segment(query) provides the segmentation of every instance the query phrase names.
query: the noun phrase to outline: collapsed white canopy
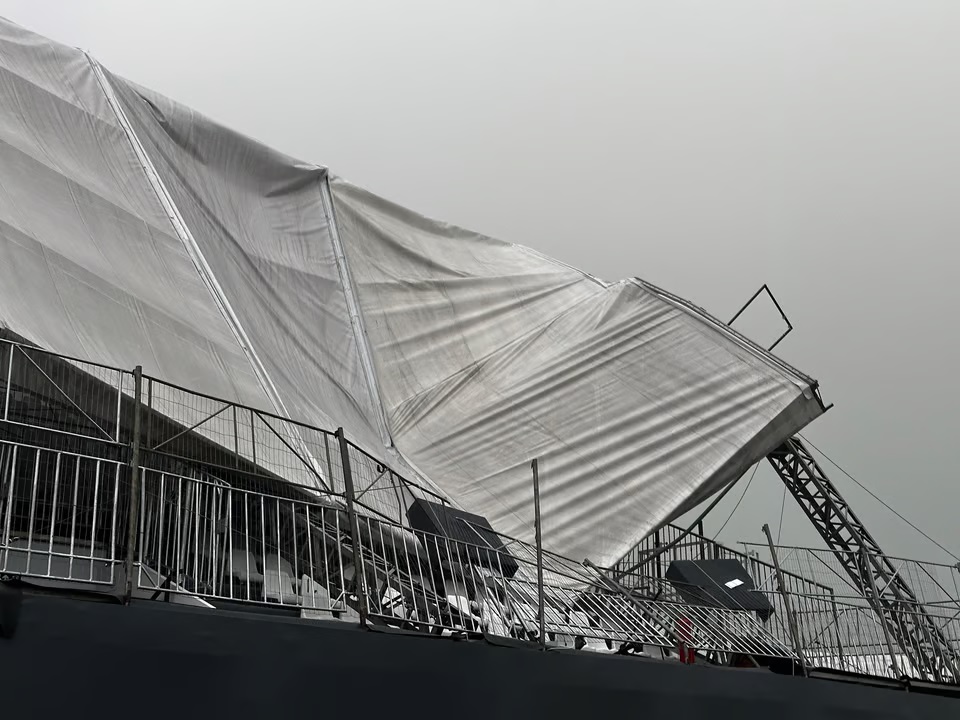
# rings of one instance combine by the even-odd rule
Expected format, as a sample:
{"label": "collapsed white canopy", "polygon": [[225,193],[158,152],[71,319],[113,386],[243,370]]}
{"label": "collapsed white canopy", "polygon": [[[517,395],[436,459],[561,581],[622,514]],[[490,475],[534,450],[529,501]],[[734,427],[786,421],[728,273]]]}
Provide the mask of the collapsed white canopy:
{"label": "collapsed white canopy", "polygon": [[329,175],[323,168],[284,156],[104,70],[85,55],[0,20],[0,324],[51,350],[123,367],[142,365],[147,372],[205,393],[268,409],[323,428],[342,425],[357,443],[417,471],[461,506],[488,517],[498,529],[526,540],[532,537],[531,458],[540,457],[545,543],[556,552],[612,563],[651,529],[740,476],[746,468],[822,412],[812,382],[697,309],[637,279],[607,284],[537,253],[421,217]]}

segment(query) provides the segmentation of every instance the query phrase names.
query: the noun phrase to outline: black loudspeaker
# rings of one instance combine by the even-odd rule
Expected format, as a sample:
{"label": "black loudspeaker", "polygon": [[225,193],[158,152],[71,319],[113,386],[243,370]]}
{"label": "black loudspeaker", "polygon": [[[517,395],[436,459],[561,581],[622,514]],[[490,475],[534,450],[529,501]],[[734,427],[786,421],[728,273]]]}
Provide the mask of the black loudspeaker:
{"label": "black loudspeaker", "polygon": [[685,601],[692,605],[740,610],[748,610],[756,612],[761,621],[766,622],[773,613],[774,608],[763,593],[757,592],[753,580],[740,562],[734,559],[716,559],[718,560],[672,561],[666,573],[666,577]]}
{"label": "black loudspeaker", "polygon": [[445,569],[452,563],[465,562],[468,558],[473,565],[487,568],[507,578],[512,578],[519,568],[516,560],[504,549],[504,544],[484,517],[423,499],[415,499],[406,512],[411,528],[458,542],[449,546],[442,542],[436,543],[429,538],[421,538],[433,561]]}

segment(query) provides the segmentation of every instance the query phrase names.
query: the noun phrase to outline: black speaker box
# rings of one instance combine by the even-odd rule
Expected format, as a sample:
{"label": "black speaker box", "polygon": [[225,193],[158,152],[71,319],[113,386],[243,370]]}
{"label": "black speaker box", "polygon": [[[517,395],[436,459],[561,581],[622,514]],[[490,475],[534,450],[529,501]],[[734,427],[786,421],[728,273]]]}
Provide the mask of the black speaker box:
{"label": "black speaker box", "polygon": [[714,560],[679,560],[671,562],[665,576],[685,601],[692,605],[740,610],[747,610],[756,612],[760,620],[764,622],[773,614],[774,609],[765,594],[756,591],[754,581],[740,562],[734,559],[718,559]]}
{"label": "black speaker box", "polygon": [[407,511],[407,517],[413,529],[458,542],[449,544],[421,537],[432,560],[446,569],[452,563],[465,563],[468,558],[472,564],[487,568],[507,578],[512,578],[519,568],[516,559],[504,548],[504,544],[484,517],[423,499],[415,499]]}

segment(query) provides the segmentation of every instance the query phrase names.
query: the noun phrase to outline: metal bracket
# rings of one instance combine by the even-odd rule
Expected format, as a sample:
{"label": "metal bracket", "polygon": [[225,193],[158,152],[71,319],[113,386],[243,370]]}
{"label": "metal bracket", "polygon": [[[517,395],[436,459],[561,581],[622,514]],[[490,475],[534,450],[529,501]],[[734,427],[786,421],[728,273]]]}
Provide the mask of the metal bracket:
{"label": "metal bracket", "polygon": [[774,342],[766,351],[770,352],[794,329],[779,303],[765,282],[737,312],[727,324],[730,327],[750,305],[765,291],[776,308],[787,327],[787,328]]}

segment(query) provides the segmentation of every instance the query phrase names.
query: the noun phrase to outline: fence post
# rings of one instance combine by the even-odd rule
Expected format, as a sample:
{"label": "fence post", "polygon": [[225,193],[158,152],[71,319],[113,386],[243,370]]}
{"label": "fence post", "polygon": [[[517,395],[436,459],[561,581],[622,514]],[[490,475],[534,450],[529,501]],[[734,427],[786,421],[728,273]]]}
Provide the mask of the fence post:
{"label": "fence post", "polygon": [[[134,380],[133,421],[130,463],[131,477],[126,549],[124,602],[129,604],[134,588],[134,569],[139,532],[139,516],[142,489],[141,457],[142,391],[142,366],[137,366],[133,371]],[[120,387],[117,392],[123,392]]]}
{"label": "fence post", "polygon": [[884,638],[890,657],[892,669],[897,680],[902,677],[894,649],[887,620],[883,613],[883,604],[876,586],[874,575],[871,569],[871,563],[867,549],[864,545],[861,549],[861,580],[865,574],[873,601],[871,605],[878,618],[883,632]]}
{"label": "fence post", "polygon": [[778,583],[779,590],[783,598],[790,632],[794,645],[794,649],[799,659],[802,668],[806,674],[806,664],[795,616],[793,611],[789,593],[786,586],[768,524],[764,524],[761,529],[766,535]]}
{"label": "fence post", "polygon": [[535,520],[535,532],[537,559],[537,578],[539,639],[542,650],[546,648],[545,619],[545,606],[543,580],[542,524],[541,519],[540,502],[539,469],[538,459],[536,457],[531,464],[533,477]]}
{"label": "fence post", "polygon": [[[662,579],[663,575],[662,566],[662,559],[659,551],[662,545],[660,533],[659,529],[654,532],[654,549],[656,554],[655,557],[655,575],[657,579]],[[642,575],[642,568],[641,573]]]}
{"label": "fence post", "polygon": [[365,577],[362,562],[362,554],[360,546],[360,535],[359,524],[354,504],[355,494],[349,455],[349,445],[345,437],[344,431],[341,426],[336,432],[341,452],[346,502],[350,531],[354,569],[354,577],[356,588],[361,628],[367,626],[367,597]]}

